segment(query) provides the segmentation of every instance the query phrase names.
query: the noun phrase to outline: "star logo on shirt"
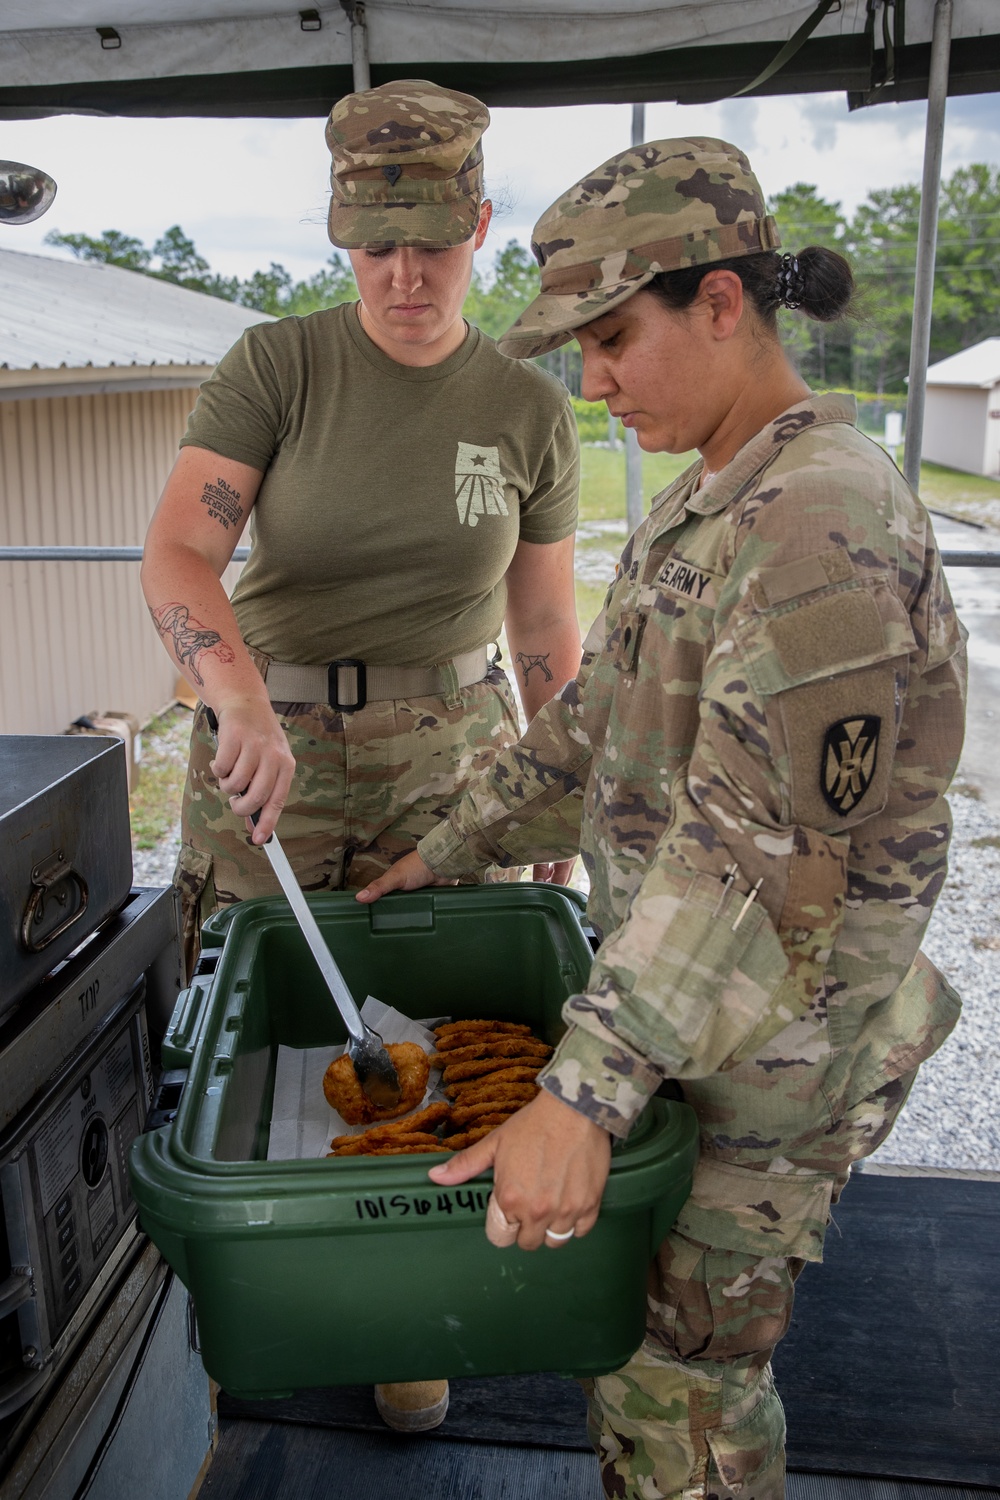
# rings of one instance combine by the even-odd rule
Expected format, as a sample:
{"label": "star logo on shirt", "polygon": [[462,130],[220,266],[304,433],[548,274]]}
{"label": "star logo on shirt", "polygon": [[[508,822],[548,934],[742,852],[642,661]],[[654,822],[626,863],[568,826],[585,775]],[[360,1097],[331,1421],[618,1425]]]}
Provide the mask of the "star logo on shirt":
{"label": "star logo on shirt", "polygon": [[505,494],[505,479],[501,469],[498,448],[458,442],[455,466],[455,495],[459,521],[473,529],[481,516],[505,516],[509,514]]}

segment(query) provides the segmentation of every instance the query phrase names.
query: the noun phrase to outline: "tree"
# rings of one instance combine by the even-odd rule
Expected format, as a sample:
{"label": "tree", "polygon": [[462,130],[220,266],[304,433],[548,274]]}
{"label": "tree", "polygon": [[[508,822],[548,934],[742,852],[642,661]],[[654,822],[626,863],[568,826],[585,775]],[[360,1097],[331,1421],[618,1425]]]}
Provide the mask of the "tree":
{"label": "tree", "polygon": [[[845,325],[829,326],[783,309],[778,313],[783,342],[806,381],[822,389],[851,383],[851,330]],[[847,225],[839,204],[822,200],[815,185],[796,183],[770,199],[767,206],[778,222],[783,252],[794,253],[811,246],[819,246],[845,253]]]}
{"label": "tree", "polygon": [[467,319],[492,337],[500,337],[537,293],[539,286],[538,268],[528,251],[514,239],[496,254],[491,270],[485,274],[476,266],[464,310]]}
{"label": "tree", "polygon": [[855,385],[882,393],[886,391],[903,391],[908,365],[915,274],[916,228],[919,213],[920,189],[912,184],[872,191],[858,209],[850,225],[849,238],[856,278],[862,293],[864,319],[855,336]]}
{"label": "tree", "polygon": [[100,238],[52,231],[45,242],[69,249],[78,259],[115,265],[177,284],[182,287],[280,316],[291,314],[303,315],[356,298],[357,292],[352,270],[335,251],[324,266],[310,278],[295,283],[283,265],[272,262],[267,271],[257,271],[244,281],[212,272],[208,261],[198,252],[193,241],[178,224],[167,229],[150,250],[138,239],[110,228]]}
{"label": "tree", "polygon": [[1000,168],[980,163],[957,169],[943,186],[937,248],[932,343],[936,359],[995,333],[1000,325]]}
{"label": "tree", "polygon": [[290,290],[284,309],[285,313],[303,316],[321,309],[338,305],[344,302],[357,300],[357,286],[350,264],[343,261],[339,253],[333,252],[320,271],[316,272],[311,278],[295,283]]}
{"label": "tree", "polygon": [[108,229],[97,239],[81,233],[64,234],[54,229],[45,235],[45,243],[69,249],[80,260],[116,265],[132,271],[145,272],[149,267],[153,253],[139,240],[114,229]]}

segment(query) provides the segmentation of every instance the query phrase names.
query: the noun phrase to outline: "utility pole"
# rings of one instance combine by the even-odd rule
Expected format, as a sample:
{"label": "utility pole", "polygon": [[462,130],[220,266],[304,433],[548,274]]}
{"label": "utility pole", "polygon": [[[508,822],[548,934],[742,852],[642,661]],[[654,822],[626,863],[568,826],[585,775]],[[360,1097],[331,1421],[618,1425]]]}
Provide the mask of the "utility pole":
{"label": "utility pole", "polygon": [[[626,479],[626,518],[629,535],[636,530],[643,518],[642,457],[635,429],[625,428]],[[631,143],[633,147],[644,142],[645,135],[645,104],[633,104],[632,110]]]}

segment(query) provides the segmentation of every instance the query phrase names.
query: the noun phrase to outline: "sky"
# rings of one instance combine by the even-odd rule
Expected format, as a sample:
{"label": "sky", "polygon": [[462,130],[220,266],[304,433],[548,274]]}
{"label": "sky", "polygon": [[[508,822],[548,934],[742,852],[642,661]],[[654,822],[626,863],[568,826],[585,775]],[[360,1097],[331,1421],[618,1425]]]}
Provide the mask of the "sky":
{"label": "sky", "polygon": [[[67,116],[41,120],[0,122],[2,155],[47,169],[59,188],[50,213],[32,225],[2,231],[0,247],[54,255],[43,239],[51,229],[96,235],[113,226],[151,245],[167,227],[179,223],[217,273],[245,277],[277,260],[298,280],[316,272],[331,253],[325,230],[329,164],[321,120],[144,120]],[[850,214],[872,189],[921,180],[926,104],[883,105],[850,113],[843,93],[721,102],[710,106],[646,105],[645,139],[697,134],[725,137],[745,150],[767,195],[804,181]],[[527,245],[535,218],[572,182],[630,143],[631,106],[496,109],[484,140],[487,188],[500,207],[481,257],[487,264],[512,237]],[[974,161],[1000,165],[1000,95],[952,98],[947,105],[943,175]]]}

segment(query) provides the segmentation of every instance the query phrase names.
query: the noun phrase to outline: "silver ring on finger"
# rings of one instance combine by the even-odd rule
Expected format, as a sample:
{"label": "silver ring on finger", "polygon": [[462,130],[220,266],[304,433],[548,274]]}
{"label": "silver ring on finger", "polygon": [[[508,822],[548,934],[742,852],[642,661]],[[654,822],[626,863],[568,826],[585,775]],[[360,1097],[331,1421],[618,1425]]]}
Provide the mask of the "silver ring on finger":
{"label": "silver ring on finger", "polygon": [[559,1242],[563,1242],[567,1241],[575,1236],[575,1228],[571,1227],[567,1232],[557,1232],[550,1228],[546,1229],[545,1234],[546,1238]]}

